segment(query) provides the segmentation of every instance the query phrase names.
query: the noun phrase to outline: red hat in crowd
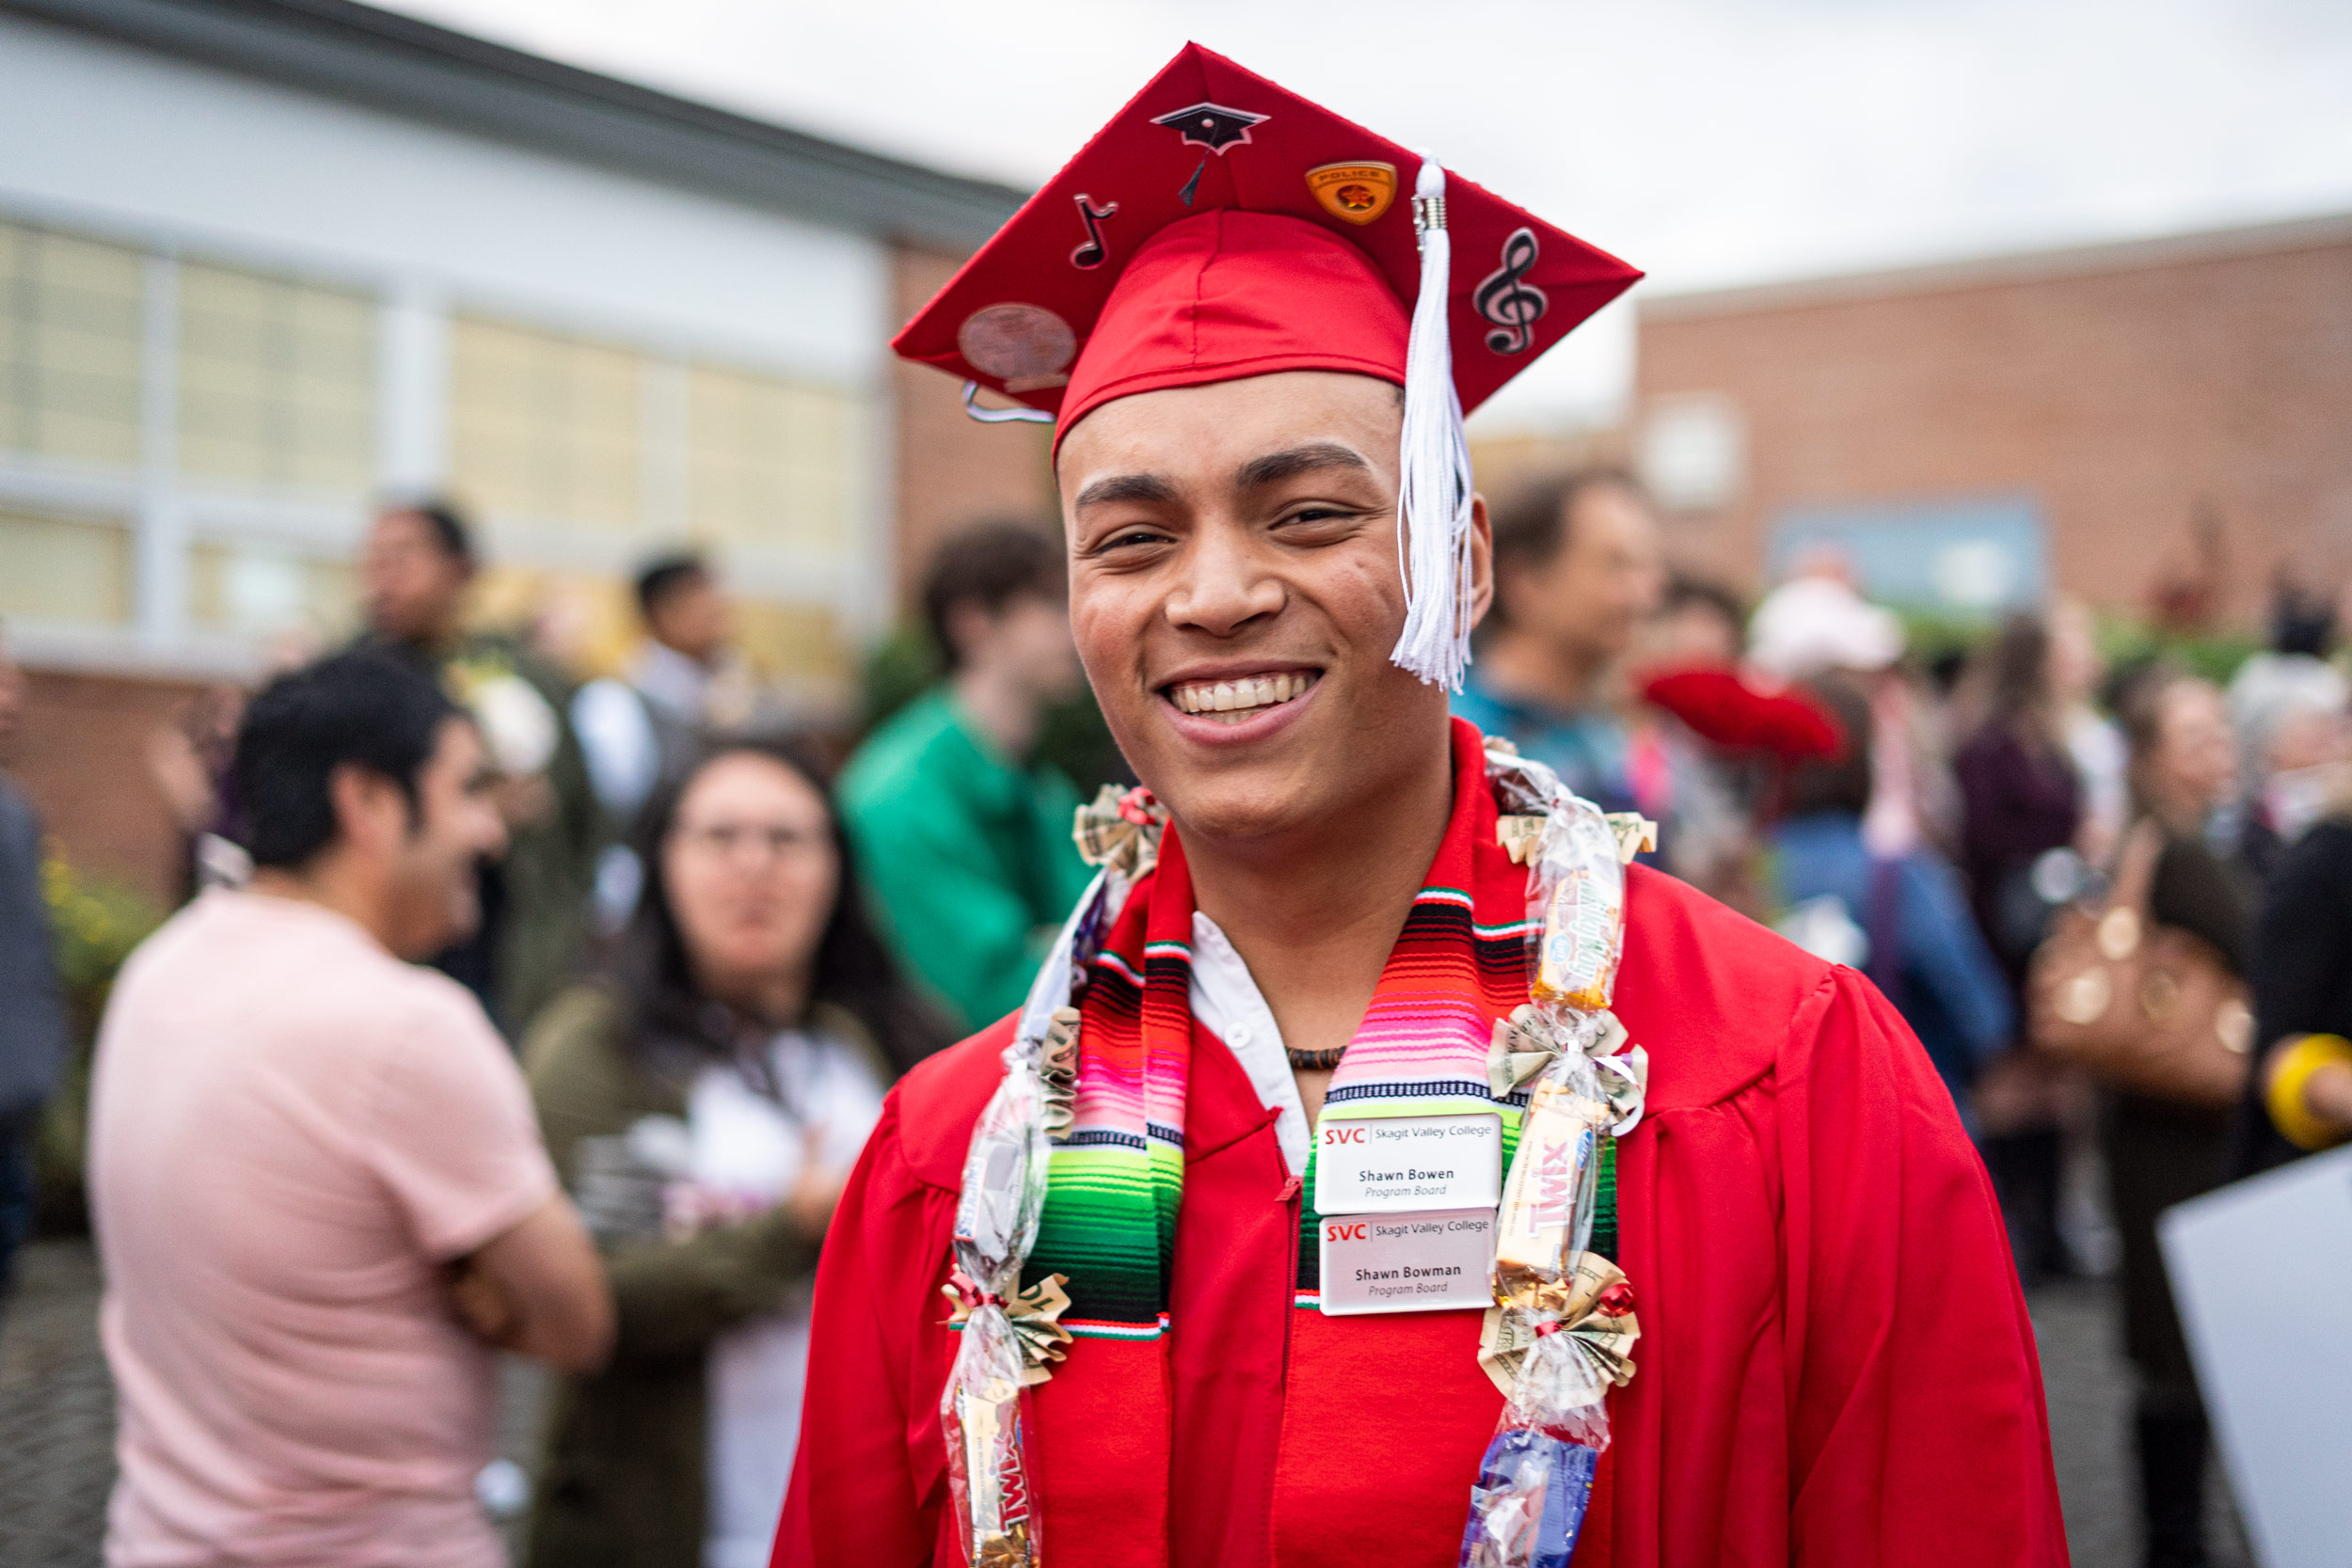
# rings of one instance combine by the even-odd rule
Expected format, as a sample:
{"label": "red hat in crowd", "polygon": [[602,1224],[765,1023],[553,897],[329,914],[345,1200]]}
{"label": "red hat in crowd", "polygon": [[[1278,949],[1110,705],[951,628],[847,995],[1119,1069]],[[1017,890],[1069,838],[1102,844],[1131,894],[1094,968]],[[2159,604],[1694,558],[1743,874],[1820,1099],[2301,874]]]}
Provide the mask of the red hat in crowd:
{"label": "red hat in crowd", "polygon": [[1638,271],[1473,184],[1197,45],[1188,45],[983,246],[893,341],[897,353],[966,379],[966,404],[984,387],[1026,406],[995,417],[1053,419],[1057,443],[1089,412],[1120,396],[1301,369],[1361,372],[1406,389],[1401,487],[1409,529],[1408,618],[1397,662],[1454,686],[1467,658],[1467,629],[1457,594],[1467,562],[1470,479],[1460,419],[1639,277]]}
{"label": "red hat in crowd", "polygon": [[1847,743],[1844,730],[1832,711],[1802,689],[1760,689],[1728,668],[1691,667],[1655,673],[1644,680],[1643,697],[1681,721],[1704,739],[1731,751],[1762,752],[1789,762],[1839,756]]}

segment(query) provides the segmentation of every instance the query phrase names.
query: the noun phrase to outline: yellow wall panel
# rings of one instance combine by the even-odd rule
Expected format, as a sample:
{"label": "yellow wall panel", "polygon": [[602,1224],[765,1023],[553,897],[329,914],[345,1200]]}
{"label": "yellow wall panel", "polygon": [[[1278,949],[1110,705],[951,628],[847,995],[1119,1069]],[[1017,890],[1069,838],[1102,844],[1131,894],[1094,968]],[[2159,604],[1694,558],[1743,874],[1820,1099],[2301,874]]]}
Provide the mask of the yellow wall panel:
{"label": "yellow wall panel", "polygon": [[0,509],[0,619],[72,625],[111,626],[127,624],[132,615],[131,539],[127,526],[106,520]]}

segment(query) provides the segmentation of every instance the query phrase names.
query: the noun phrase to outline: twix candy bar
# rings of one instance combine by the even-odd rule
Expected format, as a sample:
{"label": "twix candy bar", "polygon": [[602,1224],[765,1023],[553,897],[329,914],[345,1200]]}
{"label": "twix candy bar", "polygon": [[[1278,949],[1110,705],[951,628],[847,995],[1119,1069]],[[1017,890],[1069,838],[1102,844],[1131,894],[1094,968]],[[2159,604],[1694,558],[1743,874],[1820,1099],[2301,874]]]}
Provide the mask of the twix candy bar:
{"label": "twix candy bar", "polygon": [[1598,1094],[1590,1064],[1578,1055],[1563,1056],[1538,1082],[1521,1119],[1518,1144],[1505,1184],[1498,1218],[1493,1284],[1498,1303],[1534,1306],[1537,1298],[1556,1293],[1568,1282],[1574,1258],[1589,1238],[1595,1196],[1597,1138],[1611,1117],[1605,1100]]}

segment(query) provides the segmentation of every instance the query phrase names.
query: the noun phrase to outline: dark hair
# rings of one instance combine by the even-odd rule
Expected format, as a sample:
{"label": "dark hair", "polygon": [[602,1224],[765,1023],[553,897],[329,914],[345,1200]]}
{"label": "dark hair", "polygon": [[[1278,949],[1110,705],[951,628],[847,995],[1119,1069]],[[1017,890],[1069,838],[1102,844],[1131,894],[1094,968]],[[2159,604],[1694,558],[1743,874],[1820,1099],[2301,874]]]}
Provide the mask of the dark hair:
{"label": "dark hair", "polygon": [[1738,631],[1744,628],[1748,616],[1747,607],[1736,593],[1718,581],[1676,573],[1670,577],[1661,600],[1662,611],[1670,614],[1691,607],[1704,608],[1720,615]]}
{"label": "dark hair", "polygon": [[2325,658],[2333,647],[2337,631],[2335,607],[2323,595],[2308,592],[2282,575],[2274,584],[2270,614],[2272,649],[2280,654],[2303,655]]}
{"label": "dark hair", "polygon": [[2145,771],[2162,739],[2166,695],[2176,686],[2197,678],[2194,672],[2165,655],[2152,655],[2136,659],[2116,673],[2108,688],[2109,702],[2126,744],[2126,782],[2136,809],[2147,810],[2144,786]]}
{"label": "dark hair", "polygon": [[839,1006],[867,1030],[896,1075],[905,1071],[949,1041],[938,1017],[905,982],[864,910],[854,856],[832,790],[829,771],[815,750],[793,736],[733,736],[711,740],[684,771],[660,788],[641,817],[635,846],[644,871],[638,907],[619,943],[614,975],[628,1002],[630,1047],[648,1057],[682,1053],[688,1060],[733,1050],[740,1020],[731,1009],[698,991],[662,875],[662,853],[688,789],[713,763],[732,755],[753,755],[775,761],[806,780],[825,800],[839,875],[835,900],[814,957],[809,1003]]}
{"label": "dark hair", "polygon": [[443,723],[463,711],[417,666],[381,650],[364,649],[331,657],[279,677],[257,694],[245,712],[236,738],[232,768],[239,808],[239,836],[257,866],[299,867],[331,844],[338,834],[328,781],[336,768],[348,764],[394,781],[408,800],[412,826],[420,816],[419,778],[436,748]]}
{"label": "dark hair", "polygon": [[1787,797],[1787,813],[1792,816],[1830,811],[1859,816],[1867,810],[1872,789],[1871,754],[1873,730],[1870,705],[1867,694],[1850,678],[1833,675],[1804,683],[1804,689],[1833,713],[1844,733],[1843,750],[1833,759],[1809,758],[1790,769]]}
{"label": "dark hair", "polygon": [[690,550],[657,556],[640,569],[634,582],[634,591],[641,616],[649,623],[661,601],[675,591],[709,579],[708,565],[702,556]]}
{"label": "dark hair", "polygon": [[1985,689],[1991,721],[2004,724],[2024,738],[2039,737],[2049,744],[2056,744],[2057,701],[2051,679],[2051,638],[2046,621],[2040,614],[2020,611],[2008,616],[1981,653],[1986,673]]}
{"label": "dark hair", "polygon": [[409,515],[424,519],[435,543],[445,555],[469,569],[478,562],[471,528],[460,505],[447,497],[430,496],[419,499],[388,501],[379,508],[379,515]]}
{"label": "dark hair", "polygon": [[1033,525],[1006,518],[978,523],[947,537],[934,550],[924,580],[923,604],[927,623],[946,670],[957,670],[962,657],[949,632],[949,619],[958,606],[977,604],[993,616],[1025,594],[1058,602],[1066,594],[1066,565],[1060,539]]}
{"label": "dark hair", "polygon": [[[1521,490],[1494,511],[1492,522],[1493,571],[1499,586],[1513,572],[1540,569],[1553,562],[1568,541],[1570,515],[1586,493],[1613,487],[1637,496],[1643,493],[1637,479],[1624,467],[1601,467],[1553,477]],[[1498,590],[1488,613],[1490,625],[1508,625],[1504,595]]]}
{"label": "dark hair", "polygon": [[1966,648],[1954,644],[1936,649],[1926,661],[1925,672],[1931,689],[1940,699],[1951,699],[1968,673],[1970,655]]}

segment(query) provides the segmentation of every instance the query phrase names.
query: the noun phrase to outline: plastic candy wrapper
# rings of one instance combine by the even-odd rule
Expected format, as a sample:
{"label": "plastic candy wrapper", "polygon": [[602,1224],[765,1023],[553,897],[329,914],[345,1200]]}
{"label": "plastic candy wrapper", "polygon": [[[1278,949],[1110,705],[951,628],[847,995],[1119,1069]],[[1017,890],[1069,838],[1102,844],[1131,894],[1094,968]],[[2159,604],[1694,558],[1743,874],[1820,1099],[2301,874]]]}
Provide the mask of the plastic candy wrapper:
{"label": "plastic candy wrapper", "polygon": [[1565,1307],[1574,1259],[1589,1241],[1597,1188],[1598,1139],[1614,1117],[1609,1110],[1592,1062],[1579,1051],[1558,1055],[1538,1079],[1522,1117],[1517,1148],[1505,1181],[1497,1220],[1493,1285],[1497,1303],[1554,1309]]}
{"label": "plastic candy wrapper", "polygon": [[1543,923],[1531,994],[1538,1003],[1550,1002],[1585,1011],[1604,1010],[1610,1004],[1622,944],[1625,879],[1614,832],[1597,809],[1579,800],[1577,810],[1555,814],[1546,827],[1530,873],[1530,917]]}
{"label": "plastic candy wrapper", "polygon": [[1565,1568],[1575,1551],[1599,1455],[1610,1440],[1605,1395],[1631,1376],[1630,1350],[1638,1336],[1630,1287],[1613,1262],[1581,1252],[1570,1273],[1568,1294],[1560,1312],[1506,1306],[1490,1316],[1481,1354],[1490,1371],[1516,1364],[1506,1405],[1482,1464],[1459,1557],[1460,1568]]}
{"label": "plastic candy wrapper", "polygon": [[[1614,1264],[1587,1251],[1597,1192],[1599,1140],[1617,1118],[1592,1057],[1569,1048],[1546,1066],[1529,1101],[1498,1218],[1492,1286],[1496,1303],[1481,1342],[1482,1363],[1506,1389],[1506,1404],[1482,1466],[1459,1560],[1463,1568],[1565,1568],[1582,1521],[1595,1465],[1609,1438],[1606,1392],[1630,1376],[1629,1349],[1638,1333],[1631,1315],[1631,1291]],[[1538,1009],[1538,1018],[1518,1020],[1522,1030],[1547,1023],[1569,1042],[1594,1027],[1593,1015],[1559,1021]]]}
{"label": "plastic candy wrapper", "polygon": [[1460,1568],[1567,1568],[1588,1504],[1598,1456],[1591,1447],[1538,1431],[1503,1429],[1492,1439],[1481,1463],[1459,1559]]}
{"label": "plastic candy wrapper", "polygon": [[[1490,744],[1486,761],[1501,804],[1510,809],[1498,818],[1498,838],[1516,862],[1529,864],[1529,918],[1541,926],[1531,993],[1534,1002],[1558,1004],[1587,1012],[1609,1006],[1622,947],[1625,878],[1619,828],[1597,807],[1572,794],[1549,768]],[[1635,819],[1635,842],[1647,827]]]}
{"label": "plastic candy wrapper", "polygon": [[1022,1402],[1023,1353],[1001,1314],[983,1307],[968,1319],[944,1403],[949,1485],[968,1561],[976,1568],[1033,1568],[1039,1561],[1038,1518],[1031,1505],[1030,1468]]}
{"label": "plastic candy wrapper", "polygon": [[1034,1241],[1046,1189],[1048,1147],[1043,1121],[1045,1086],[1038,1072],[1035,1041],[1008,1049],[1008,1070],[976,1125],[966,1160],[953,1242],[957,1288],[969,1305],[942,1402],[951,1501],[967,1560],[978,1568],[1029,1568],[1038,1561],[1039,1543],[1021,1401],[1025,1370],[1023,1344],[1006,1307],[1018,1294],[1020,1271]]}
{"label": "plastic candy wrapper", "polygon": [[1076,817],[1076,841],[1101,870],[1061,929],[1030,990],[1013,1044],[1005,1051],[1006,1073],[974,1129],[962,1173],[947,1291],[959,1304],[953,1322],[962,1328],[942,1402],[950,1497],[966,1560],[979,1568],[1035,1568],[1041,1548],[1022,1397],[1025,1385],[1044,1380],[1072,1337],[1057,1321],[1069,1303],[1058,1274],[1021,1292],[1020,1276],[1034,1242],[1046,1194],[1051,1139],[1070,1132],[1078,1075],[1081,1015],[1074,1004],[1089,963],[1136,883],[1152,867],[1166,815],[1145,792],[1106,790]]}

